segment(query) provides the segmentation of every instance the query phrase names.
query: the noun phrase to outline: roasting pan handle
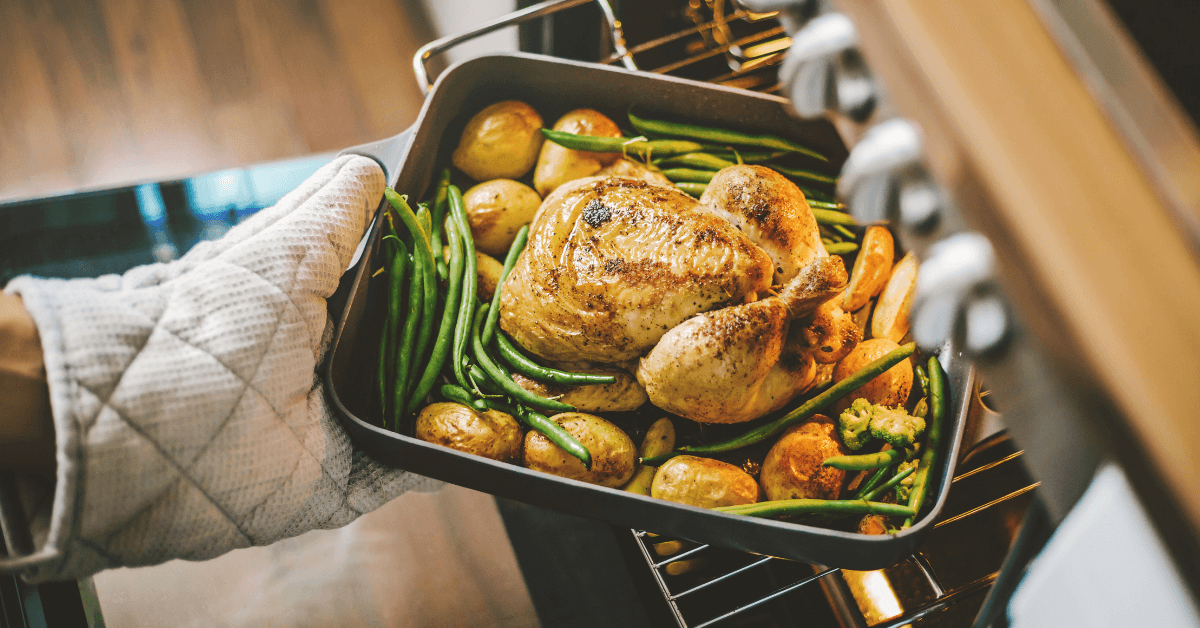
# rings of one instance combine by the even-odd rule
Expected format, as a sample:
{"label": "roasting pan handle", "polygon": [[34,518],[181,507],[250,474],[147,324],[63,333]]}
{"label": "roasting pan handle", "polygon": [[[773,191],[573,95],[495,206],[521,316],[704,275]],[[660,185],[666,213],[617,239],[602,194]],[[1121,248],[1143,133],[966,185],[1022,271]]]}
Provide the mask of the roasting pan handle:
{"label": "roasting pan handle", "polygon": [[511,25],[518,24],[591,2],[595,2],[601,10],[610,35],[614,50],[613,57],[620,58],[624,66],[631,71],[638,69],[625,45],[623,33],[620,23],[616,18],[608,0],[548,0],[514,12],[482,24],[469,31],[440,38],[421,47],[413,57],[413,67],[419,86],[423,94],[428,94],[432,84],[426,64],[430,58],[464,42]]}

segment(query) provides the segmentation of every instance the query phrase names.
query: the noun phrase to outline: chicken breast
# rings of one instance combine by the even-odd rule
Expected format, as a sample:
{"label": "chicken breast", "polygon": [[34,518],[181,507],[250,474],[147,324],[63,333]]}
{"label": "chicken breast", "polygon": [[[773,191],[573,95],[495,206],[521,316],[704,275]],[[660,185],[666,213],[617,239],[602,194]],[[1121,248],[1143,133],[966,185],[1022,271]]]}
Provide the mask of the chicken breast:
{"label": "chicken breast", "polygon": [[757,165],[734,165],[720,170],[709,183],[700,201],[705,208],[742,230],[773,259],[775,267],[774,284],[783,284],[793,278],[814,259],[827,256],[813,213],[800,189],[789,179],[769,168]]}
{"label": "chicken breast", "polygon": [[543,202],[531,226],[528,244],[504,285],[500,316],[501,326],[521,346],[544,360],[614,363],[645,355],[672,328],[699,313],[745,301],[747,295],[768,289],[772,281],[772,259],[735,226],[706,210],[680,190],[632,179],[590,177],[562,185]]}
{"label": "chicken breast", "polygon": [[637,376],[654,405],[689,419],[709,423],[737,423],[752,420],[782,407],[814,382],[817,367],[810,348],[788,339],[791,322],[810,313],[843,290],[849,278],[840,256],[826,256],[815,259],[787,284],[778,296],[698,315],[671,329],[639,364]]}

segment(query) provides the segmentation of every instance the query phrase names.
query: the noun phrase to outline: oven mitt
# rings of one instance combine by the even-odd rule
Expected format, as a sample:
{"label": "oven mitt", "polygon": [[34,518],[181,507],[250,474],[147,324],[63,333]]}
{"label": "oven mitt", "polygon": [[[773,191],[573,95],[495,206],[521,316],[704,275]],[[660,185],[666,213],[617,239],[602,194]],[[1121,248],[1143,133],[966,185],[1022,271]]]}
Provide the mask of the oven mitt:
{"label": "oven mitt", "polygon": [[[29,515],[28,525],[36,551],[18,562],[24,576],[35,581],[74,578],[117,566],[151,565],[176,558],[203,561],[237,548],[267,544],[314,529],[340,527],[407,490],[435,490],[438,482],[379,464],[354,448],[328,406],[316,370],[326,355],[334,326],[326,307],[386,187],[384,173],[372,159],[345,155],[325,166],[273,207],[252,216],[218,240],[201,243],[176,262],[137,267],[120,276],[70,280],[17,277],[5,290],[21,295],[41,335],[57,443],[57,471],[52,498]],[[18,491],[28,504],[37,487],[27,481]]]}

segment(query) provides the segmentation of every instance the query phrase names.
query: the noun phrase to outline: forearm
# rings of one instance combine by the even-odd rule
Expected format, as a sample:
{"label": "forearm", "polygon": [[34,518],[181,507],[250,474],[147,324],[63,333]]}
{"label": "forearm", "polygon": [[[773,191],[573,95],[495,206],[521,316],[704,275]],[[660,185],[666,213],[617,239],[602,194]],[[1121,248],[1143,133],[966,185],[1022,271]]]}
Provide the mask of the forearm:
{"label": "forearm", "polygon": [[0,470],[52,472],[55,466],[55,434],[50,405],[41,345],[36,326],[26,310],[19,296],[0,293]]}

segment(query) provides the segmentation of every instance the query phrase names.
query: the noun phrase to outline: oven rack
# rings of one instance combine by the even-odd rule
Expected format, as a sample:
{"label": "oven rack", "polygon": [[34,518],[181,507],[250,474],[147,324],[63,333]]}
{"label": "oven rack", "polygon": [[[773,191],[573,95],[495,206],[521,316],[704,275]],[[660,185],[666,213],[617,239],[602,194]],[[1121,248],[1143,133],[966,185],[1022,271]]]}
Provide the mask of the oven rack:
{"label": "oven rack", "polygon": [[[699,545],[666,557],[657,557],[653,545],[676,541],[637,530],[630,530],[671,612],[680,628],[705,628],[722,625],[749,612],[815,585],[820,585],[843,621],[856,628],[898,628],[987,593],[1001,573],[1001,569],[953,586],[946,586],[924,551],[919,550],[908,558],[924,579],[933,597],[897,615],[872,624],[866,623],[843,580],[829,577],[842,569],[810,565],[805,569],[796,569],[805,564],[774,557],[745,554],[731,566],[705,573],[682,586],[672,586],[680,577],[671,573],[672,565],[696,564],[698,560],[720,552],[722,563],[741,553],[705,544]],[[703,591],[708,599],[723,596],[722,586],[732,586],[735,580],[757,570],[767,569],[777,564],[788,564],[796,575],[767,592],[748,600],[741,600],[714,615],[696,619],[679,602]],[[1012,502],[1036,490],[1039,482],[1029,481],[1002,496],[959,512],[945,514],[934,525],[934,530],[976,517],[1001,505],[1009,505],[1024,515],[1025,507]],[[965,471],[952,478],[954,483],[987,471],[1004,472],[1020,465],[1023,451],[1018,450],[999,459]],[[1002,435],[1001,442],[1008,440]]]}

